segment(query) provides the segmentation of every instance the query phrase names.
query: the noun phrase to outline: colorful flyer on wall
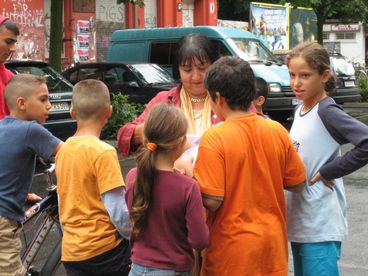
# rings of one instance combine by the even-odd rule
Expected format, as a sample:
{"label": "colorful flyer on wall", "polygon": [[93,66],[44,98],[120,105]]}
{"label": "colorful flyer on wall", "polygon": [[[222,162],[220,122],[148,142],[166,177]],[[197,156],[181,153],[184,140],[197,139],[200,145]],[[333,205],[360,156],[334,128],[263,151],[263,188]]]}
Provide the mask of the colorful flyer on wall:
{"label": "colorful flyer on wall", "polygon": [[90,30],[90,22],[87,20],[78,20],[77,23],[77,32],[78,34],[83,33],[88,33]]}
{"label": "colorful flyer on wall", "polygon": [[77,51],[80,63],[81,62],[88,61],[89,59],[89,50],[87,49],[78,49]]}
{"label": "colorful flyer on wall", "polygon": [[78,48],[89,48],[89,34],[78,34],[77,36]]}

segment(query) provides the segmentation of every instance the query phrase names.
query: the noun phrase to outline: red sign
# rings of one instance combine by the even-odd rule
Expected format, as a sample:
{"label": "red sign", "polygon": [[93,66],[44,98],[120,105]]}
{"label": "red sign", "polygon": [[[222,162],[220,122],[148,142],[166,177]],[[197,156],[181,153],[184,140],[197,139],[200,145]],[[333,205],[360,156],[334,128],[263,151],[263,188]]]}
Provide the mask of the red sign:
{"label": "red sign", "polygon": [[332,31],[359,31],[359,24],[352,24],[348,25],[332,25],[331,28]]}

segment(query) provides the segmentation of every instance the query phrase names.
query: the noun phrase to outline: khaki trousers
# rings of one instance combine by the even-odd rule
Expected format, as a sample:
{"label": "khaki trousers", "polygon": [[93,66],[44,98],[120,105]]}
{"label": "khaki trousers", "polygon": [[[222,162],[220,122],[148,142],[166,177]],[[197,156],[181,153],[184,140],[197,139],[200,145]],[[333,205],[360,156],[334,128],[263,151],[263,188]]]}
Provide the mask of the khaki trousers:
{"label": "khaki trousers", "polygon": [[22,244],[19,236],[22,226],[19,222],[8,219],[0,216],[0,276],[23,276],[26,274],[26,270],[22,263],[20,255],[21,249]]}

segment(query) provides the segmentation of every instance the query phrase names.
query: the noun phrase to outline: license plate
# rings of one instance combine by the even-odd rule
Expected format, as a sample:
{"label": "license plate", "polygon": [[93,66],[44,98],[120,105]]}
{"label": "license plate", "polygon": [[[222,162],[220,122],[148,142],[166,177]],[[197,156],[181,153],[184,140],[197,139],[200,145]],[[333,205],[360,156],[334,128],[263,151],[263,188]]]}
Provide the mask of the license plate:
{"label": "license plate", "polygon": [[292,105],[297,105],[298,104],[298,100],[296,98],[292,98]]}
{"label": "license plate", "polygon": [[355,85],[354,81],[345,81],[344,83],[345,87],[355,87]]}
{"label": "license plate", "polygon": [[52,103],[52,107],[50,111],[52,112],[55,111],[69,111],[69,106],[68,102],[54,102],[56,103]]}

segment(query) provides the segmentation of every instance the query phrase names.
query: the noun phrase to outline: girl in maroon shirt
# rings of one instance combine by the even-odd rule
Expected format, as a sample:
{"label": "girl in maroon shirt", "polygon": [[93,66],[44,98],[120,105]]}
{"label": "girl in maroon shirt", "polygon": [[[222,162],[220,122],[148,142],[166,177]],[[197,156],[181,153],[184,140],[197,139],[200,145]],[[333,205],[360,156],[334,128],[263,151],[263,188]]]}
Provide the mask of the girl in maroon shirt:
{"label": "girl in maroon shirt", "polygon": [[162,103],[154,106],[150,112],[143,129],[144,145],[136,158],[137,168],[130,171],[127,176],[126,183],[127,190],[126,197],[130,214],[133,224],[133,228],[130,241],[132,256],[132,267],[129,275],[189,275],[194,263],[193,249],[202,250],[208,245],[209,237],[208,229],[205,223],[201,195],[198,185],[193,179],[174,171],[174,161],[179,158],[187,147],[186,135],[188,124],[184,114],[175,106]]}

